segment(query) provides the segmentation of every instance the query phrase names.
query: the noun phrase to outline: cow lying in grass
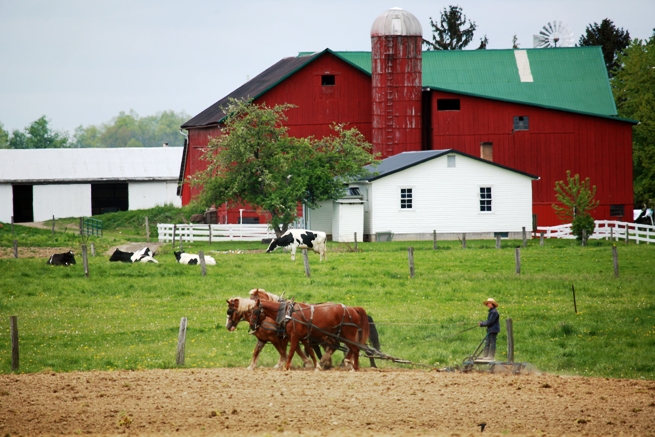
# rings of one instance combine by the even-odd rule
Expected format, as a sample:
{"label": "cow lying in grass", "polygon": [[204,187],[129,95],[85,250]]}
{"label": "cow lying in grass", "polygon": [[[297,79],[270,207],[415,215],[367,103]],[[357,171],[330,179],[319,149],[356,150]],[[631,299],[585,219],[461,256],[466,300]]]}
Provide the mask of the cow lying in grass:
{"label": "cow lying in grass", "polygon": [[272,240],[266,252],[269,253],[279,247],[291,250],[291,260],[295,260],[296,249],[310,249],[319,254],[320,256],[320,261],[326,259],[326,233],[321,231],[315,231],[299,229],[290,229],[280,237]]}
{"label": "cow lying in grass", "polygon": [[[179,264],[197,265],[200,264],[199,255],[195,254],[190,254],[182,252],[173,252]],[[206,265],[217,265],[215,260],[212,256],[205,255],[204,257]]]}
{"label": "cow lying in grass", "polygon": [[59,254],[55,254],[51,255],[51,256],[47,262],[47,264],[54,265],[59,265],[68,266],[72,264],[76,264],[73,251],[71,250],[68,252]]}
{"label": "cow lying in grass", "polygon": [[110,262],[125,262],[129,263],[140,262],[146,263],[149,262],[158,263],[158,261],[154,259],[154,255],[148,247],[146,247],[135,252],[126,252],[116,249],[109,259]]}

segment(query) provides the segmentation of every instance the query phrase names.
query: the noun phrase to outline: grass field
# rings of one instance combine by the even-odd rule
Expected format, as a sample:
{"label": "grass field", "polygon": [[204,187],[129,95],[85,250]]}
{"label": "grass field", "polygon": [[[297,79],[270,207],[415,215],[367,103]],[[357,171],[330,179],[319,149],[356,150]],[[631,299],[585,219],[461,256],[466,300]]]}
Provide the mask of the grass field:
{"label": "grass field", "polygon": [[[547,241],[543,248],[536,239],[521,250],[522,273],[515,274],[515,241],[503,241],[503,249],[495,249],[495,241],[468,241],[466,250],[457,242],[440,242],[436,251],[430,242],[359,243],[359,252],[350,251],[347,245],[328,242],[328,262],[318,263],[318,255],[310,253],[311,279],[304,276],[302,256],[295,263],[282,251],[267,255],[260,243],[184,244],[188,253],[203,250],[217,259],[217,266],[209,266],[207,276],[200,276],[200,267],[176,264],[170,244],[162,247],[156,257],[160,264],[112,264],[101,251],[89,261],[90,278],[85,278],[80,256],[76,265],[69,268],[48,266],[45,258],[0,258],[0,373],[11,373],[9,315],[19,316],[20,372],[174,368],[180,317],[188,317],[185,367],[247,367],[255,341],[243,324],[232,334],[225,329],[226,298],[245,295],[255,286],[305,302],[330,301],[365,307],[376,321],[384,353],[414,362],[441,367],[456,365],[471,354],[485,334],[480,328],[453,335],[487,318],[482,301],[491,296],[499,302],[502,325],[496,358],[506,357],[505,318],[513,318],[516,361],[529,362],[541,370],[555,373],[620,378],[655,378],[655,246],[618,243],[620,278],[614,278],[611,243],[594,241],[587,247],[578,247],[574,241]],[[0,245],[8,247],[17,234],[25,244],[56,247],[68,246],[79,253],[79,238],[71,231],[28,230],[18,225],[12,236],[6,223],[0,230]],[[143,239],[138,218],[133,225],[115,226],[100,239],[90,240],[104,250],[123,241]],[[271,366],[278,361],[274,347],[265,347],[259,365]],[[416,277],[409,278],[407,247],[414,247]],[[574,309],[571,286],[575,286],[578,313]],[[222,253],[237,249],[249,251],[245,253]],[[399,366],[384,361],[378,366]]]}

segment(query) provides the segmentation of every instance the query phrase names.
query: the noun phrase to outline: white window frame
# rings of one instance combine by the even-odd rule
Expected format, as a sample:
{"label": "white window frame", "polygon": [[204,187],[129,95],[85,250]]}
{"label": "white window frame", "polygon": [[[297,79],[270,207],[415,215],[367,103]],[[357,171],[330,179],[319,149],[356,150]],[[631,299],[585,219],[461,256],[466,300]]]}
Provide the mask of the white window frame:
{"label": "white window frame", "polygon": [[[452,154],[448,155],[447,156],[447,168],[455,168],[457,167],[456,162],[456,156],[458,155]],[[452,162],[452,166],[451,164]]]}
{"label": "white window frame", "polygon": [[[414,211],[415,209],[415,192],[416,194],[415,186],[399,186],[398,189],[399,199],[400,203],[399,201],[398,207],[399,211]],[[411,190],[411,195],[410,199],[411,203],[411,207],[407,208],[407,207],[403,208],[402,206],[403,198],[403,190]]]}
{"label": "white window frame", "polygon": [[[493,189],[494,185],[479,185],[478,190],[478,214],[492,214],[495,212],[494,205],[494,200],[493,195],[494,191]],[[483,198],[482,195],[481,189],[489,189],[489,199]],[[488,201],[490,210],[482,210],[482,201]]]}

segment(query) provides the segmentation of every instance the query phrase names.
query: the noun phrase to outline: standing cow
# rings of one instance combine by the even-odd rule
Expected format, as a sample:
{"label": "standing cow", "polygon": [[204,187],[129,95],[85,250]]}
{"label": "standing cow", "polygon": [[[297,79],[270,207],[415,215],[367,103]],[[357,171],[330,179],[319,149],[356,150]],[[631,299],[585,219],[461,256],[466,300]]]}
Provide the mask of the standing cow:
{"label": "standing cow", "polygon": [[320,261],[326,260],[326,233],[321,231],[317,231],[298,229],[290,229],[278,238],[276,238],[270,243],[266,252],[269,253],[279,247],[291,250],[291,260],[295,260],[296,248],[305,249],[310,249],[319,254],[320,256]]}

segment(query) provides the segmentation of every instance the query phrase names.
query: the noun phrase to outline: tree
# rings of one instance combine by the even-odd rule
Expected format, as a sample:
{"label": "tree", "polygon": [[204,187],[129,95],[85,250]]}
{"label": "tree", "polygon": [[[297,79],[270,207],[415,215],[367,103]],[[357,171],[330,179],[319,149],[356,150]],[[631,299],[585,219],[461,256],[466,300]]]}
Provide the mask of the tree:
{"label": "tree", "polygon": [[[430,16],[430,24],[432,28],[432,42],[423,38],[423,43],[427,50],[460,50],[464,48],[473,40],[474,32],[476,29],[476,23],[468,19],[468,27],[464,27],[467,23],[466,16],[464,15],[461,7],[450,5],[448,9],[444,8],[441,14],[440,22],[435,22]],[[482,47],[481,43],[482,48],[486,48],[486,44]]]}
{"label": "tree", "polygon": [[209,162],[208,169],[193,176],[191,184],[203,187],[197,202],[206,206],[228,202],[231,206],[247,204],[271,215],[271,225],[278,236],[285,232],[290,224],[297,218],[297,207],[300,202],[316,208],[319,201],[339,198],[344,193],[344,184],[366,174],[362,167],[375,159],[369,152],[371,146],[356,129],[347,129],[342,125],[334,125],[334,135],[320,139],[290,137],[283,124],[286,119],[285,112],[295,107],[287,104],[270,107],[232,99],[223,110],[227,114],[222,135],[211,140],[203,158]]}
{"label": "tree", "polygon": [[572,221],[572,233],[576,236],[578,240],[582,240],[583,229],[586,233],[587,238],[593,233],[595,225],[594,220],[590,213],[594,209],[598,206],[599,202],[594,199],[596,192],[596,186],[592,187],[588,176],[582,183],[578,174],[571,178],[570,171],[566,171],[566,183],[563,181],[556,181],[555,188],[556,194],[556,198],[563,206],[553,204],[554,209],[559,218],[566,222]]}
{"label": "tree", "polygon": [[630,36],[628,31],[616,27],[611,20],[606,18],[602,20],[601,24],[596,23],[588,25],[586,29],[585,34],[580,37],[578,44],[581,46],[601,46],[607,70],[611,78],[619,65],[617,58],[618,54],[626,48],[630,43]]}
{"label": "tree", "polygon": [[0,149],[5,149],[9,148],[9,134],[8,132],[4,130],[4,126],[1,122],[0,125]]}
{"label": "tree", "polygon": [[43,116],[22,131],[14,130],[8,140],[8,147],[12,149],[31,149],[54,148],[64,148],[70,146],[67,132],[58,132],[50,128],[49,122],[45,116]]}
{"label": "tree", "polygon": [[652,36],[646,41],[636,39],[617,57],[621,67],[611,81],[619,116],[638,120],[639,124],[633,127],[633,160],[634,204],[640,206],[644,204],[652,208],[655,201],[655,110],[655,45],[655,28]]}
{"label": "tree", "polygon": [[489,43],[488,39],[486,35],[484,35],[484,37],[480,39],[480,44],[477,50],[483,50],[487,49],[488,43]]}

